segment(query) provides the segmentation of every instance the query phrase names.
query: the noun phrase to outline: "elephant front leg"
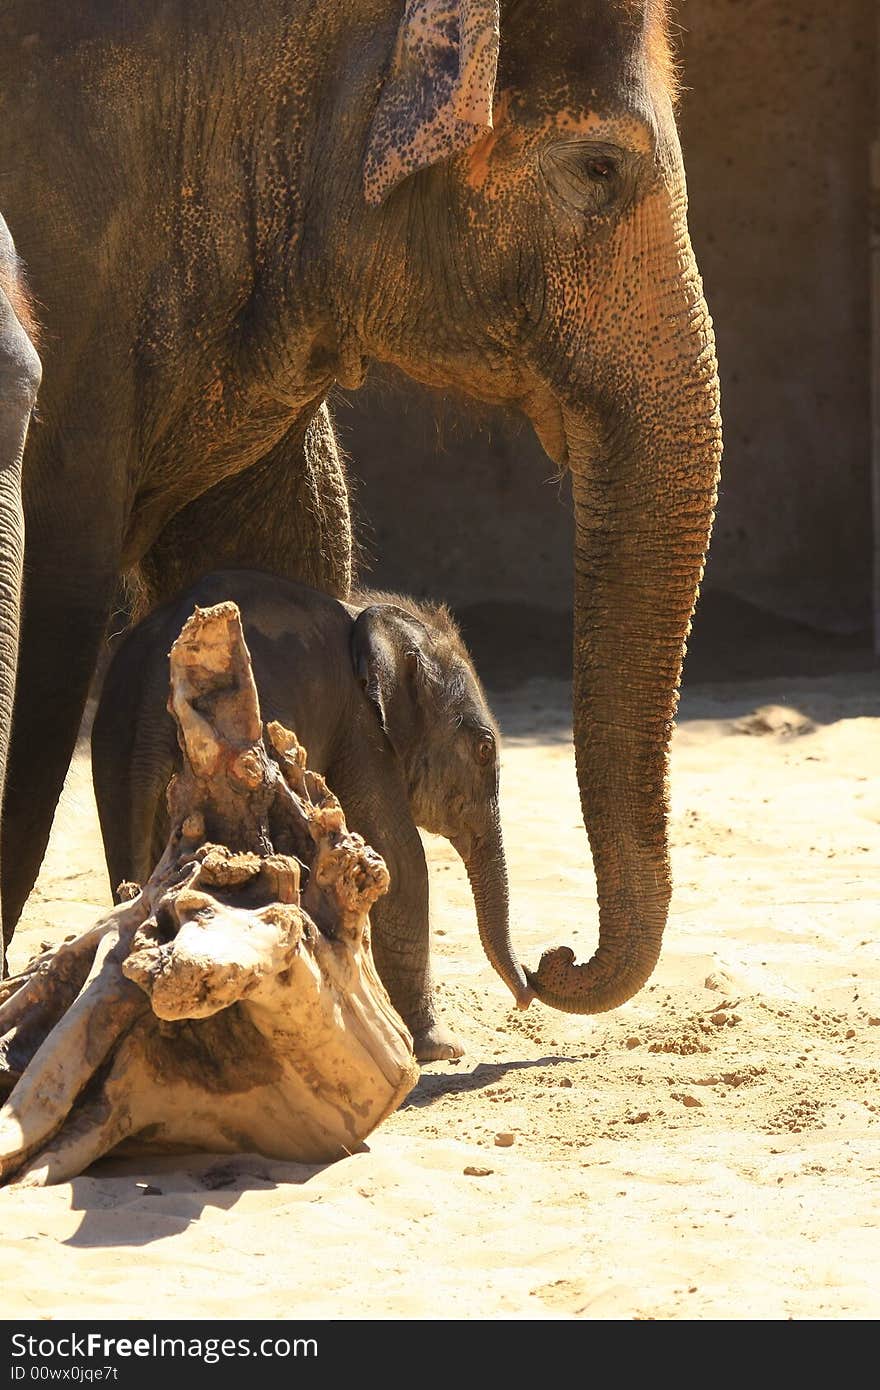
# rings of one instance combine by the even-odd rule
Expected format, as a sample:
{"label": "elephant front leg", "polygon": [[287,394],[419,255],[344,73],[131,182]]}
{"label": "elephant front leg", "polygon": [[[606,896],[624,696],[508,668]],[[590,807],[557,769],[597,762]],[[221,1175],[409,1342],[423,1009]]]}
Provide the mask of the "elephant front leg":
{"label": "elephant front leg", "polygon": [[430,965],[429,897],[428,870],[421,838],[409,810],[406,789],[392,752],[383,750],[374,760],[369,754],[352,759],[351,767],[334,766],[328,769],[328,780],[337,790],[349,824],[384,858],[390,874],[390,889],[371,909],[371,944],[376,967],[393,1005],[413,1035],[414,1053],[420,1063],[461,1057],[465,1049],[462,1039],[438,1016]]}
{"label": "elephant front leg", "polygon": [[430,964],[429,933],[426,887],[424,911],[418,914],[413,912],[411,903],[396,900],[411,898],[408,892],[395,892],[395,878],[392,870],[392,885],[386,898],[376,904],[371,913],[372,936],[371,941],[376,967],[394,1006],[412,1034],[415,1058],[422,1063],[461,1057],[465,1050],[464,1041],[437,1014]]}
{"label": "elephant front leg", "polygon": [[298,421],[258,463],[212,487],[171,518],[138,566],[149,610],[210,571],[230,567],[261,570],[310,585],[336,597],[347,598],[352,584],[352,533],[345,471],[326,406],[322,404],[309,422]]}

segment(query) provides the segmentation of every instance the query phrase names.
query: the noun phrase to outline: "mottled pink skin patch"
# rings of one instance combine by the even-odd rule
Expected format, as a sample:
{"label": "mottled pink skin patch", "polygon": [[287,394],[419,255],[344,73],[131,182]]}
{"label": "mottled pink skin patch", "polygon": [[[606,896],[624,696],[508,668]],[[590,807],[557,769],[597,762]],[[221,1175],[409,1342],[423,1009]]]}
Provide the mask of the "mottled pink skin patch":
{"label": "mottled pink skin patch", "polygon": [[364,177],[365,196],[371,205],[378,205],[393,186],[418,169],[427,168],[469,147],[492,122],[492,107],[499,48],[499,0],[407,0],[392,64],[371,127]]}

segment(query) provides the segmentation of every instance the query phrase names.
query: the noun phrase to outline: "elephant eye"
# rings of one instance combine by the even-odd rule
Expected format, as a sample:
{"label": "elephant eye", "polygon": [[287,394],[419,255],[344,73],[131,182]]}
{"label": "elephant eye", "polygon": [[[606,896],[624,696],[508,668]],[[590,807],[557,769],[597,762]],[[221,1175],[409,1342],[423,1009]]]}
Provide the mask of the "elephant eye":
{"label": "elephant eye", "polygon": [[595,180],[606,180],[612,177],[616,172],[616,166],[613,160],[608,158],[596,157],[588,160],[585,166],[588,177]]}
{"label": "elephant eye", "polygon": [[543,150],[540,162],[545,179],[553,194],[570,209],[586,216],[607,212],[618,199],[625,182],[623,175],[623,152],[607,149],[590,142],[574,140],[556,142]]}
{"label": "elephant eye", "polygon": [[482,765],[487,765],[494,759],[495,751],[495,746],[494,739],[489,735],[484,735],[478,742],[475,749],[477,761]]}

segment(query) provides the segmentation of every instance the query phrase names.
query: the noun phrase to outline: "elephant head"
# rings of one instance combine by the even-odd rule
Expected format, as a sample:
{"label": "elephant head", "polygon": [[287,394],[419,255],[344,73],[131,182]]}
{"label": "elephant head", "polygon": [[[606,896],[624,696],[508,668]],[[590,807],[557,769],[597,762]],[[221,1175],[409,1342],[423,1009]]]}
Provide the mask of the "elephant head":
{"label": "elephant head", "polygon": [[529,982],[543,1002],[568,1012],[595,1013],[620,1005],[646,983],[658,959],[671,890],[667,834],[668,753],[685,645],[711,530],[721,451],[718,379],[711,324],[687,230],[685,177],[674,113],[674,77],[662,0],[406,0],[367,138],[363,166],[369,245],[381,248],[382,292],[363,308],[361,336],[368,353],[396,364],[416,378],[520,409],[530,419],[549,457],[571,473],[575,514],[573,714],[577,775],[599,892],[599,945],[591,960],[578,966],[567,947],[547,952]]}
{"label": "elephant head", "polygon": [[359,613],[352,630],[352,654],[355,671],[403,770],[412,816],[418,826],[449,839],[464,862],[473,893],[480,937],[488,959],[524,1009],[533,996],[510,940],[507,872],[499,810],[499,733],[483,691],[455,624],[445,608],[422,605],[415,612],[407,599],[370,604]]}

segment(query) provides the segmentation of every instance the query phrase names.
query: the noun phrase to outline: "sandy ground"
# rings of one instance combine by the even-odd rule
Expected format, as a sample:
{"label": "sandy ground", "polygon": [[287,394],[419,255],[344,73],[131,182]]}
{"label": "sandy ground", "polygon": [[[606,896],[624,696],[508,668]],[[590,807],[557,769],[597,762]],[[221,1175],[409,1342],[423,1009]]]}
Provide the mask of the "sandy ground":
{"label": "sandy ground", "polygon": [[[0,1192],[4,1261],[4,1316],[530,1319],[861,1319],[880,1316],[880,777],[880,681],[866,674],[692,688],[686,694],[674,748],[672,832],[676,891],[661,961],[649,986],[614,1014],[583,1020],[534,1007],[519,1016],[480,952],[465,874],[445,842],[429,840],[438,989],[446,1012],[470,1044],[461,1062],[428,1066],[408,1102],[351,1159],[319,1169],[251,1157],[104,1163],[71,1184],[48,1190]],[[505,738],[503,792],[517,945],[530,964],[548,944],[571,944],[584,959],[595,940],[594,891],[575,789],[566,685],[534,681],[495,700]],[[85,750],[79,750],[44,868],[13,949],[13,964],[24,961],[39,941],[89,924],[107,894]]]}

